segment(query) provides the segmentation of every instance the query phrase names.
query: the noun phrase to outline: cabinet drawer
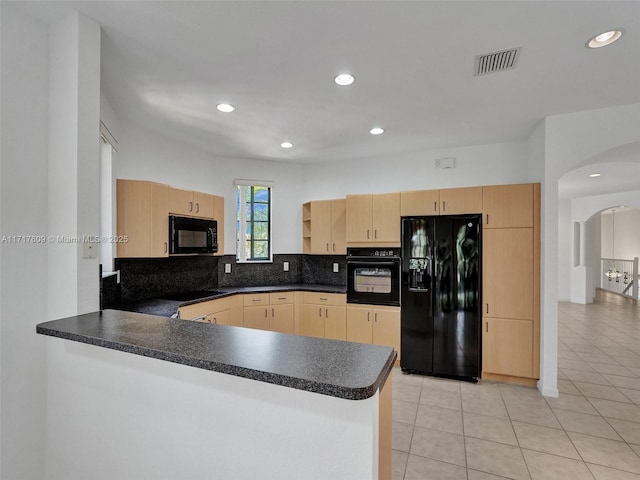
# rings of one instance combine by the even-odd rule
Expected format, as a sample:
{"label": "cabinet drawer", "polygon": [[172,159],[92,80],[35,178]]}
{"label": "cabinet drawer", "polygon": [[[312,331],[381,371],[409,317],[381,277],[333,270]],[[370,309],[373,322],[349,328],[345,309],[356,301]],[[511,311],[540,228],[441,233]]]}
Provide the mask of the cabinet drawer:
{"label": "cabinet drawer", "polygon": [[304,292],[303,299],[303,303],[309,303],[325,305],[332,305],[341,306],[346,305],[346,294],[337,294],[314,292]]}
{"label": "cabinet drawer", "polygon": [[244,306],[250,306],[269,305],[269,293],[260,293],[258,294],[245,294],[243,297]]}
{"label": "cabinet drawer", "polygon": [[275,292],[269,294],[269,301],[271,305],[283,304],[287,304],[294,303],[294,292]]}

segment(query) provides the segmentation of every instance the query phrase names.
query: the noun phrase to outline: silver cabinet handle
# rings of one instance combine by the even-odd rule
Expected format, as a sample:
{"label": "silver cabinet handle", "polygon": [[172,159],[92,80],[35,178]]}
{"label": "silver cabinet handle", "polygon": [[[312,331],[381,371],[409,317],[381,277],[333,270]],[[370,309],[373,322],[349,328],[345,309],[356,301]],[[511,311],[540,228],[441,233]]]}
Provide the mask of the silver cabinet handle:
{"label": "silver cabinet handle", "polygon": [[374,238],[377,239],[377,229],[375,229],[374,232]]}
{"label": "silver cabinet handle", "polygon": [[368,312],[367,315],[367,320],[369,323],[370,319],[370,312]]}
{"label": "silver cabinet handle", "polygon": [[164,253],[167,253],[168,251],[168,242],[164,242]]}
{"label": "silver cabinet handle", "polygon": [[322,315],[322,310],[320,306],[319,311],[319,317],[323,316]]}
{"label": "silver cabinet handle", "polygon": [[329,252],[329,243],[326,243],[326,251]]}
{"label": "silver cabinet handle", "polygon": [[438,205],[437,201],[434,201],[434,212],[437,212],[437,205]]}
{"label": "silver cabinet handle", "polygon": [[487,214],[486,217],[486,223],[488,226],[489,222],[489,214]]}
{"label": "silver cabinet handle", "polygon": [[332,247],[333,252],[335,252],[336,248],[335,247],[335,242],[334,244],[333,242]]}
{"label": "silver cabinet handle", "polygon": [[486,333],[488,333],[489,329],[488,330],[489,325],[487,321],[486,324]]}
{"label": "silver cabinet handle", "polygon": [[265,318],[269,317],[268,316],[268,310],[269,309],[265,308]]}
{"label": "silver cabinet handle", "polygon": [[329,318],[328,311],[328,309],[325,309],[325,318]]}
{"label": "silver cabinet handle", "polygon": [[374,313],[374,320],[377,324],[377,313],[378,312]]}
{"label": "silver cabinet handle", "polygon": [[489,305],[487,302],[486,307],[486,314],[489,314]]}
{"label": "silver cabinet handle", "polygon": [[370,239],[370,231],[371,230],[367,229],[367,239]]}
{"label": "silver cabinet handle", "polygon": [[446,212],[446,202],[444,201],[442,202],[443,210],[444,211]]}
{"label": "silver cabinet handle", "polygon": [[191,200],[189,203],[189,212],[192,212],[193,210],[193,203]]}
{"label": "silver cabinet handle", "polygon": [[199,203],[197,202],[195,203],[196,207],[196,213],[199,213]]}

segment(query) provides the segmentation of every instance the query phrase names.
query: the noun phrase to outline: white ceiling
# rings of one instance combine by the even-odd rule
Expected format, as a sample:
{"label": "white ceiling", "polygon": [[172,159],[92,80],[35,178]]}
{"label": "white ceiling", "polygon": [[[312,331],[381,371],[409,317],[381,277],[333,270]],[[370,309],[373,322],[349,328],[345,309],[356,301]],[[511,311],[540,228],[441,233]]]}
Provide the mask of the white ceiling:
{"label": "white ceiling", "polygon": [[[298,163],[340,160],[440,148],[526,140],[538,122],[548,115],[640,102],[640,1],[395,1],[380,2],[152,1],[20,2],[20,7],[45,21],[55,21],[75,8],[103,26],[102,90],[119,117],[195,145],[218,157],[288,161]],[[473,77],[474,55],[512,47],[523,47],[514,70]],[[593,51],[584,47],[590,36],[614,27],[622,27],[627,31],[618,43]],[[336,87],[332,77],[346,70],[357,76],[352,87]],[[220,102],[232,103],[237,109],[233,114],[222,114],[214,107]],[[385,135],[371,136],[368,132],[373,125],[385,127]],[[287,139],[296,145],[287,151],[278,146]]]}

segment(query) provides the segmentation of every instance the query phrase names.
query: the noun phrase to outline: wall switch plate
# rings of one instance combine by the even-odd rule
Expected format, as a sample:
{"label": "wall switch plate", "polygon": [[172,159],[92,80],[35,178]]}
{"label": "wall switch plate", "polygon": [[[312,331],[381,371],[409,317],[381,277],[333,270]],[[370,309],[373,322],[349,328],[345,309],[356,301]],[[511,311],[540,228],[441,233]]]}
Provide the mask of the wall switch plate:
{"label": "wall switch plate", "polygon": [[283,270],[286,272],[290,271],[289,270],[289,263],[290,262],[287,261],[283,262]]}
{"label": "wall switch plate", "polygon": [[337,263],[333,263],[333,272],[335,273],[339,272],[339,264]]}
{"label": "wall switch plate", "polygon": [[224,268],[225,269],[225,273],[231,273],[232,269],[231,271],[231,264],[227,263]]}
{"label": "wall switch plate", "polygon": [[89,259],[92,258],[97,258],[98,254],[98,243],[94,242],[84,242],[83,245],[83,258]]}

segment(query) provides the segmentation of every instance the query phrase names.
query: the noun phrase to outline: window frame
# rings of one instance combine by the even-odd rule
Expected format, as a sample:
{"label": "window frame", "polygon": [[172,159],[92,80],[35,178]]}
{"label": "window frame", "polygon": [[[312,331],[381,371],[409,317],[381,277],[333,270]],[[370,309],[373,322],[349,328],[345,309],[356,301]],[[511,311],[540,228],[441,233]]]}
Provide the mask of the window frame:
{"label": "window frame", "polygon": [[[272,235],[273,189],[269,182],[254,181],[243,183],[236,182],[236,262],[241,263],[273,263],[273,239]],[[267,221],[262,220],[255,221],[253,215],[255,209],[255,205],[266,205],[268,210]],[[264,257],[255,258],[251,256],[255,251],[254,247],[257,242],[266,242],[268,255]],[[254,238],[256,223],[267,223],[267,239],[265,240]],[[258,187],[266,189],[268,196],[267,202],[255,202],[255,188]],[[247,201],[247,190],[250,189],[250,201]],[[247,238],[246,231],[250,226],[250,234]],[[251,212],[247,211],[248,203],[251,207]],[[247,251],[247,242],[251,245]]]}

